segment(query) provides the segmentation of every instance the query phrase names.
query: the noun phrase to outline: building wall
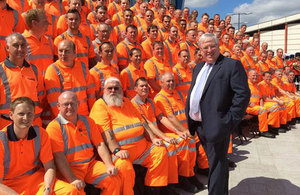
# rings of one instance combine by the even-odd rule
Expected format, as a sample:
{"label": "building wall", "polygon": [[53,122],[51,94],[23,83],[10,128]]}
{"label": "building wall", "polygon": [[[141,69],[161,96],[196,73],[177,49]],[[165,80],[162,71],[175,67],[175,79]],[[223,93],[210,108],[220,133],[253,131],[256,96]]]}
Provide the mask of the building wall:
{"label": "building wall", "polygon": [[300,25],[299,23],[297,24],[288,24],[288,29],[287,34],[288,32],[287,50],[288,52],[286,53],[292,54],[296,52],[300,52]]}

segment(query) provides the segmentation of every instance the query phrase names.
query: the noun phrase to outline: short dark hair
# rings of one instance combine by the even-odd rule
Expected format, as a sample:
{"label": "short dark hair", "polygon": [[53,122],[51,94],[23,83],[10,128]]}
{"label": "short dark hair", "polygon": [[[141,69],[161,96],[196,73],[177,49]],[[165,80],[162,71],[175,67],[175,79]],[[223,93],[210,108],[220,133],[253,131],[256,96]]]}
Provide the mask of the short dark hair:
{"label": "short dark hair", "polygon": [[147,79],[144,77],[140,77],[136,79],[135,83],[135,87],[139,86],[138,85],[139,80],[140,81],[147,82]]}
{"label": "short dark hair", "polygon": [[152,47],[153,45],[153,50],[155,46],[156,45],[160,45],[164,46],[164,45],[162,41],[154,41]]}
{"label": "short dark hair", "polygon": [[130,56],[132,56],[134,51],[138,51],[142,53],[141,49],[137,48],[132,48],[129,53]]}
{"label": "short dark hair", "polygon": [[150,32],[150,30],[153,29],[157,29],[158,31],[158,27],[156,25],[152,24],[148,26],[147,31],[149,34]]}
{"label": "short dark hair", "polygon": [[131,28],[135,29],[137,32],[137,27],[135,25],[131,24],[126,27],[126,32],[128,32],[128,29]]}
{"label": "short dark hair", "polygon": [[183,49],[178,52],[178,56],[180,56],[182,52],[187,52],[189,55],[189,51],[187,49]]}
{"label": "short dark hair", "polygon": [[73,13],[78,15],[81,20],[81,16],[78,10],[76,9],[69,9],[66,14],[66,17],[69,13]]}
{"label": "short dark hair", "polygon": [[267,74],[273,75],[272,74],[270,71],[265,71],[265,73],[264,71],[262,75],[265,76]]}
{"label": "short dark hair", "polygon": [[106,42],[102,42],[99,46],[99,51],[102,52],[102,46],[106,44],[110,45],[110,46],[114,47],[112,43],[109,41],[104,41]]}

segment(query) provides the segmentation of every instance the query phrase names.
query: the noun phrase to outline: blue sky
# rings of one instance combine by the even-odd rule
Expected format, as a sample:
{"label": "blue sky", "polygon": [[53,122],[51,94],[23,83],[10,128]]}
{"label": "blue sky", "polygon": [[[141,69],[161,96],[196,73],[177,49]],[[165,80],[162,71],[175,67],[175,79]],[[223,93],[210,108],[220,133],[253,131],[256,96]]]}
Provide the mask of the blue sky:
{"label": "blue sky", "polygon": [[[259,23],[295,14],[300,13],[300,5],[299,0],[290,0],[286,1],[282,0],[242,0],[244,1],[236,0],[185,0],[185,6],[189,7],[192,11],[194,9],[198,10],[199,14],[198,20],[200,21],[201,14],[205,12],[209,14],[211,18],[216,13],[220,14],[222,20],[229,13],[253,13],[246,16],[241,16],[241,23],[245,23],[249,26]],[[237,27],[237,16],[232,16],[232,24]]]}

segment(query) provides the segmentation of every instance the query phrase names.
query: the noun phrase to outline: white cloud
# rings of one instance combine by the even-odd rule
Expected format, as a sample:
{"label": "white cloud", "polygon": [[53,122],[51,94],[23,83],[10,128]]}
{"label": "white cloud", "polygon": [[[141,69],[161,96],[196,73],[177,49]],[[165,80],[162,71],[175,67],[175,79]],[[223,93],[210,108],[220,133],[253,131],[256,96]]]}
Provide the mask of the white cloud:
{"label": "white cloud", "polygon": [[195,8],[202,8],[211,6],[217,3],[219,1],[217,0],[185,0],[184,7]]}
{"label": "white cloud", "polygon": [[[300,5],[299,0],[290,0],[286,1],[282,0],[254,0],[251,4],[246,3],[242,4],[237,7],[234,8],[233,13],[252,13],[249,15],[241,15],[241,24],[245,23],[249,26],[263,22],[294,14],[299,13],[300,11]],[[237,23],[238,19],[238,17],[236,16],[232,16],[232,24]],[[237,24],[234,25],[237,26]]]}

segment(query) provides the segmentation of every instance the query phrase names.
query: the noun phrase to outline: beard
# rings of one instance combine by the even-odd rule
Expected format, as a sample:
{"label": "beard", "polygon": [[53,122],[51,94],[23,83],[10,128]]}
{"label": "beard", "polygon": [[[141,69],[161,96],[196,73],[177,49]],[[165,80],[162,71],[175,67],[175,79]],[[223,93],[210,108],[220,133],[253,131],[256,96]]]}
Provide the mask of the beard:
{"label": "beard", "polygon": [[121,107],[123,103],[123,95],[122,93],[120,94],[108,94],[110,95],[103,94],[103,99],[109,107],[110,106],[114,106]]}

